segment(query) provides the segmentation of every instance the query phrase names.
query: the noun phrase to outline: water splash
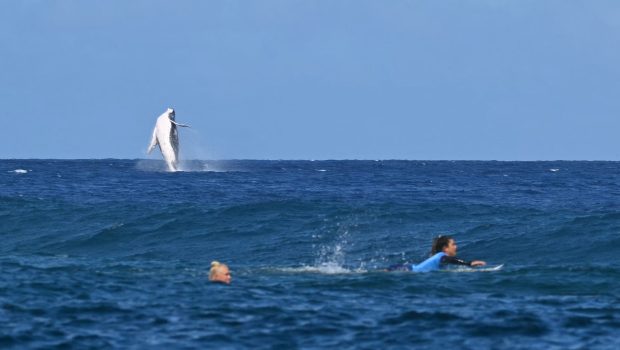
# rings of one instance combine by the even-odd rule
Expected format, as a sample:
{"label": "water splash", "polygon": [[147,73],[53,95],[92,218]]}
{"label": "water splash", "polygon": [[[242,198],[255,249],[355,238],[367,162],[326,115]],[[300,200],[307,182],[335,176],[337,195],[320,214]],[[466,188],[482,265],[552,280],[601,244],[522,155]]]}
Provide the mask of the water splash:
{"label": "water splash", "polygon": [[186,160],[180,162],[179,167],[179,171],[188,172],[228,172],[229,170],[220,162],[215,161],[193,160]]}
{"label": "water splash", "polygon": [[281,268],[276,270],[283,272],[290,273],[309,273],[332,274],[339,274],[362,273],[367,271],[360,269],[349,269],[335,263],[327,262],[328,263],[323,263],[317,266],[304,266],[293,268]]}
{"label": "water splash", "polygon": [[[350,246],[351,245],[349,240],[350,234],[350,229],[354,224],[338,222],[336,225],[336,229],[332,240],[318,245],[317,256],[314,265],[306,268],[317,272],[326,273],[347,273],[352,272],[352,269],[346,267],[346,253]],[[322,238],[323,235],[316,235],[315,238]]]}
{"label": "water splash", "polygon": [[[231,171],[221,162],[215,161],[193,160],[181,160],[178,167],[178,172],[226,172]],[[152,159],[141,159],[136,161],[135,168],[138,170],[148,172],[169,172],[165,161]]]}

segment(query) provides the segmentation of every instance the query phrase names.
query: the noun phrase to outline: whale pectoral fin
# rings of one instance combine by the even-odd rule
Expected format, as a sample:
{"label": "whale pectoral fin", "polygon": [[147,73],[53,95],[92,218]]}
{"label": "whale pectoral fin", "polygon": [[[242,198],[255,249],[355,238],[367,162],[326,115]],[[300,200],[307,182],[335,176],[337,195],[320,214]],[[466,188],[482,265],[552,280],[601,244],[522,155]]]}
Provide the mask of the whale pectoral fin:
{"label": "whale pectoral fin", "polygon": [[156,132],[157,128],[155,128],[153,132],[152,138],[147,150],[147,154],[150,154],[155,147],[158,143],[157,137],[156,136]]}
{"label": "whale pectoral fin", "polygon": [[191,127],[188,125],[179,123],[175,121],[171,120],[172,123],[180,127]]}

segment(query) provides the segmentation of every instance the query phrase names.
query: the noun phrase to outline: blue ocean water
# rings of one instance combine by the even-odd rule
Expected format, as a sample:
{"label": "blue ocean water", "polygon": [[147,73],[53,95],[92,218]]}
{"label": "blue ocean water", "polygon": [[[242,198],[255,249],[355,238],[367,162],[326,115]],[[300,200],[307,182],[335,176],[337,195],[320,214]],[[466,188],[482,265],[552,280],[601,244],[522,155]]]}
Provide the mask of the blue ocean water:
{"label": "blue ocean water", "polygon": [[[0,160],[0,348],[252,348],[571,349],[618,349],[620,345],[620,162],[289,161],[195,161],[184,164],[185,172],[167,173],[159,160]],[[458,242],[460,258],[486,260],[490,265],[505,264],[503,270],[492,272],[387,273],[380,270],[390,264],[422,261],[428,254],[433,236],[450,233]],[[234,278],[230,286],[208,283],[207,276],[212,259],[228,263]]]}

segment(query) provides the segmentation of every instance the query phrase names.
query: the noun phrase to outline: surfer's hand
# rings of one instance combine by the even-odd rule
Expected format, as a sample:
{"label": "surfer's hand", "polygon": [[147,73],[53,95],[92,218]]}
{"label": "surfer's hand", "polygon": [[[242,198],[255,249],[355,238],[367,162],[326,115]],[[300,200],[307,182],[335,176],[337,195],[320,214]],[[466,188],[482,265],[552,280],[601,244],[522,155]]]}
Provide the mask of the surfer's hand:
{"label": "surfer's hand", "polygon": [[483,261],[479,261],[475,260],[470,263],[470,266],[474,267],[479,266],[485,266],[486,264],[487,263]]}

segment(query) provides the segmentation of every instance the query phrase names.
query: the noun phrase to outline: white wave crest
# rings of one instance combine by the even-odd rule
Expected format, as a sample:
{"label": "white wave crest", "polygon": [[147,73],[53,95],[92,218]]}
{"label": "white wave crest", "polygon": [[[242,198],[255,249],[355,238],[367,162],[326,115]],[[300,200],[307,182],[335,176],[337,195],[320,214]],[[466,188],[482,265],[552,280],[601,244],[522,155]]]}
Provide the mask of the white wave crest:
{"label": "white wave crest", "polygon": [[281,272],[290,273],[307,273],[330,274],[341,274],[364,273],[368,271],[361,269],[352,269],[346,268],[336,263],[331,263],[323,263],[317,266],[304,266],[292,268],[277,268],[276,270]]}

